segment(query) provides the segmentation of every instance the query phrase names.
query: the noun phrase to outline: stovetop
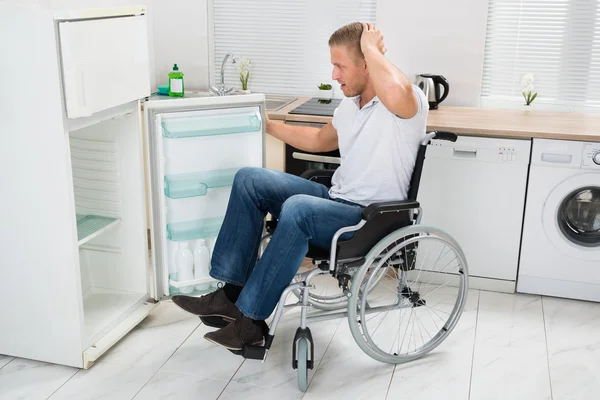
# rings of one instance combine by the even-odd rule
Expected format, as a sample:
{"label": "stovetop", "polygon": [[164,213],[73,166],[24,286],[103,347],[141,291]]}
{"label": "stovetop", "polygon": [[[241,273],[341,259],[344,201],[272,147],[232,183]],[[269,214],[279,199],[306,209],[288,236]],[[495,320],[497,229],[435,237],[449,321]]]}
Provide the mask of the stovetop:
{"label": "stovetop", "polygon": [[341,99],[321,100],[317,98],[312,98],[288,113],[293,114],[313,115],[320,116],[333,116],[333,111],[337,108],[341,101]]}

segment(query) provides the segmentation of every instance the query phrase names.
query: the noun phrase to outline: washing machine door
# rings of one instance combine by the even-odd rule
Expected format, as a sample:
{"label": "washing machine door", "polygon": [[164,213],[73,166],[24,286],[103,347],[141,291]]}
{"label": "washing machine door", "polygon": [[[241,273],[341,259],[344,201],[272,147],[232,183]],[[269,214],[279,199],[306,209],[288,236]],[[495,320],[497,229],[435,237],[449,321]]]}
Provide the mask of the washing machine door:
{"label": "washing machine door", "polygon": [[559,251],[574,259],[584,261],[600,261],[600,174],[594,173],[585,173],[567,178],[554,188],[545,202],[543,216],[544,230],[548,238]]}

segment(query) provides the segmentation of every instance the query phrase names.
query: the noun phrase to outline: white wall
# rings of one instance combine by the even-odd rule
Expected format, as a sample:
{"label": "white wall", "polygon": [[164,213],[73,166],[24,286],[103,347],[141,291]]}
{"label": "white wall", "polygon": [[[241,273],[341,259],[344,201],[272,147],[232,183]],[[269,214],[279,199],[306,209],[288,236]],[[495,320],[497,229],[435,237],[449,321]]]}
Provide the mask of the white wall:
{"label": "white wall", "polygon": [[[444,75],[450,83],[450,93],[443,105],[480,106],[480,99],[488,5],[488,0],[423,0],[417,1],[377,0],[377,25],[383,33],[388,50],[387,57],[413,80],[416,73],[434,73]],[[104,7],[141,4],[148,6],[150,50],[151,62],[154,66],[150,76],[154,85],[166,84],[168,73],[176,62],[185,76],[186,89],[207,89],[209,85],[208,22],[208,0],[104,0],[0,0],[6,2],[34,4],[52,8],[69,8]]]}
{"label": "white wall", "polygon": [[168,73],[172,70],[173,64],[177,63],[180,71],[184,73],[185,90],[196,89],[207,89],[209,85],[208,24],[207,0],[154,0],[153,16],[155,66],[156,81],[157,85],[168,83]]}
{"label": "white wall", "polygon": [[450,93],[442,105],[470,106],[479,107],[481,89],[488,7],[488,0],[421,0],[417,1],[377,0],[377,26],[384,36],[384,42],[388,48],[387,57],[413,81],[416,73],[430,73],[442,75],[449,81]]}
{"label": "white wall", "polygon": [[97,8],[134,5],[143,5],[147,7],[150,63],[151,67],[150,75],[153,88],[158,85],[167,83],[167,75],[172,69],[173,64],[177,63],[181,72],[185,74],[184,78],[186,89],[207,89],[209,73],[208,41],[207,28],[208,24],[207,11],[207,0],[131,0],[0,0],[0,2],[43,7],[53,9],[86,8]]}

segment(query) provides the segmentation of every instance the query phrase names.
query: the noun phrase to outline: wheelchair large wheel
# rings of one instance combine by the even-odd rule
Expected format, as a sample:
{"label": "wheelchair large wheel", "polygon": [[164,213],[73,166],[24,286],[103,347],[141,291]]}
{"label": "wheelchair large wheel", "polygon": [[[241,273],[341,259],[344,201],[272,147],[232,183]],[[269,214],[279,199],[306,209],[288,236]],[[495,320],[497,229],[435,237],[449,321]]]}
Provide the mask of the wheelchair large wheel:
{"label": "wheelchair large wheel", "polygon": [[348,306],[348,320],[353,337],[362,350],[371,357],[382,362],[397,364],[417,359],[439,346],[451,332],[459,320],[465,305],[468,292],[468,271],[464,254],[457,243],[446,233],[436,228],[414,225],[394,231],[379,242],[368,254],[364,264],[353,278]]}

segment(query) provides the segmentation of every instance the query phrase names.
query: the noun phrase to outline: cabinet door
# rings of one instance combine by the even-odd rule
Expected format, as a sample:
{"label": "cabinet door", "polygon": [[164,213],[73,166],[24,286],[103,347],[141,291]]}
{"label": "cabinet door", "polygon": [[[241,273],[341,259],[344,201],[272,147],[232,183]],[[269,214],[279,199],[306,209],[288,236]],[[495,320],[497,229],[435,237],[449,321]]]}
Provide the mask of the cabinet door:
{"label": "cabinet door", "polygon": [[[283,172],[285,171],[285,143],[279,139],[276,138],[270,135],[266,135],[266,168],[275,170]],[[283,123],[283,121],[278,121],[274,120],[273,122],[278,123]]]}
{"label": "cabinet door", "polygon": [[67,115],[70,118],[86,117],[94,113],[146,97],[150,94],[150,87],[147,28],[145,15],[77,21],[59,22],[60,44]]}

